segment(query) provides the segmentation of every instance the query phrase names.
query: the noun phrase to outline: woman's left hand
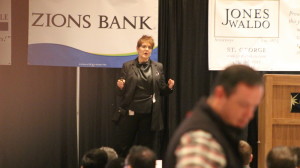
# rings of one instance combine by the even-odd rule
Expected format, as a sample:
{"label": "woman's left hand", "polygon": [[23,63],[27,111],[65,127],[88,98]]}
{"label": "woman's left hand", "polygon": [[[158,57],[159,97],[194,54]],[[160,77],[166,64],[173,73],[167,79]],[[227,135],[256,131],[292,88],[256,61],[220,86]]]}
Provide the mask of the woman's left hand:
{"label": "woman's left hand", "polygon": [[168,81],[168,87],[171,89],[173,89],[175,82],[174,80],[170,79]]}

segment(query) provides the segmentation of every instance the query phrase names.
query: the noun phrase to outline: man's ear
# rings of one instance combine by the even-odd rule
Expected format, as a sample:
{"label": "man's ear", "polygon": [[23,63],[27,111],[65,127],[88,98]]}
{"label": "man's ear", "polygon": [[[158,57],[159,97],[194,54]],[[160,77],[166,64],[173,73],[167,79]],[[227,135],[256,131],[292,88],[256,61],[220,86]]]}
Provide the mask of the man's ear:
{"label": "man's ear", "polygon": [[223,86],[216,86],[214,90],[214,97],[219,98],[223,98],[225,95],[225,91]]}
{"label": "man's ear", "polygon": [[253,159],[253,154],[250,155],[249,163],[251,163]]}

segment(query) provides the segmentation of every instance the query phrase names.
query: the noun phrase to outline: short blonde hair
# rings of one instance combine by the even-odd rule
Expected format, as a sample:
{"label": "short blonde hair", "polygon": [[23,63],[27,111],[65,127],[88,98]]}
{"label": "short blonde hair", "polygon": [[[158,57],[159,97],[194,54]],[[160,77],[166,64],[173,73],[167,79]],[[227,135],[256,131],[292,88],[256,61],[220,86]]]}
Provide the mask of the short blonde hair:
{"label": "short blonde hair", "polygon": [[138,48],[144,43],[149,43],[150,44],[152,49],[154,48],[154,40],[151,36],[145,35],[144,35],[138,40],[137,44],[137,48]]}

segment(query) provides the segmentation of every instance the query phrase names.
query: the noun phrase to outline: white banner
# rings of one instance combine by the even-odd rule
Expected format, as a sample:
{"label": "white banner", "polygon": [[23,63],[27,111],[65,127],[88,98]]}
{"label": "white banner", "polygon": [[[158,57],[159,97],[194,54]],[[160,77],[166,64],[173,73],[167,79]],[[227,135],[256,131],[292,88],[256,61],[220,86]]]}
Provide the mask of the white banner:
{"label": "white banner", "polygon": [[137,40],[143,35],[151,35],[155,40],[155,48],[152,55],[152,59],[157,60],[158,32],[158,1],[148,0],[90,0],[86,1],[78,0],[66,0],[62,1],[52,0],[29,0],[29,52],[28,63],[32,65],[42,65],[96,67],[121,67],[123,62],[133,59],[137,56],[136,47]]}
{"label": "white banner", "polygon": [[0,65],[11,65],[11,0],[1,0],[0,3]]}
{"label": "white banner", "polygon": [[300,4],[299,0],[214,0],[209,0],[209,70],[221,70],[231,64],[245,64],[251,66],[256,69],[262,71],[300,71]]}

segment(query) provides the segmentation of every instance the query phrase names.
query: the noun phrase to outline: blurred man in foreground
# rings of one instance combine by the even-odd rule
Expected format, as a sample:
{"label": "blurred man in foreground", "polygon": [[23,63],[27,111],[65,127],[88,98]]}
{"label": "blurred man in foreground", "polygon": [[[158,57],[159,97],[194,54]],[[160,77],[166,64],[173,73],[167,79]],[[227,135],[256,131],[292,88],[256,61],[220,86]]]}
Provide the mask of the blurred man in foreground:
{"label": "blurred man in foreground", "polygon": [[212,167],[223,168],[243,168],[243,161],[238,149],[239,141],[238,137],[240,137],[242,130],[254,116],[254,113],[262,98],[264,91],[262,77],[258,72],[247,66],[243,65],[231,65],[218,74],[212,92],[208,98],[202,98],[193,110],[191,116],[185,119],[178,128],[170,142],[168,148],[164,167],[169,168],[194,168],[203,167],[208,168]]}

